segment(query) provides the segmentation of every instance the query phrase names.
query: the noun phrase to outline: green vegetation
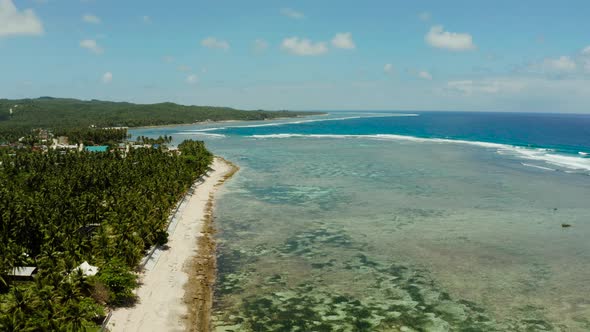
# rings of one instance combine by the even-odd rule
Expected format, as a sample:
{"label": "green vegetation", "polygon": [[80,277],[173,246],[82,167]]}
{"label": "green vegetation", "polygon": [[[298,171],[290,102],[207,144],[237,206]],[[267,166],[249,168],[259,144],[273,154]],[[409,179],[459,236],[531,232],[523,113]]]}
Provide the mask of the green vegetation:
{"label": "green vegetation", "polygon": [[307,112],[273,111],[246,111],[223,107],[195,106],[187,106],[170,103],[164,103],[145,105],[122,102],[113,102],[93,100],[89,101],[46,97],[35,99],[26,99],[16,100],[0,99],[0,136],[0,141],[22,136],[27,134],[31,129],[38,128],[56,129],[63,128],[86,128],[90,126],[103,127],[124,126],[129,127],[193,123],[207,121],[236,120],[264,120],[282,117],[292,117],[315,114]]}
{"label": "green vegetation", "polygon": [[54,134],[55,137],[63,136],[68,137],[70,144],[75,144],[82,143],[85,145],[103,145],[101,144],[113,145],[128,138],[127,129],[123,128],[118,129],[118,128],[70,128],[66,129],[58,129]]}
{"label": "green vegetation", "polygon": [[[161,148],[144,148],[132,149],[124,155],[117,150],[108,153],[70,152],[49,150],[43,153],[28,149],[0,149],[0,331],[77,331],[98,325],[104,316],[104,306],[130,305],[134,300],[132,289],[137,286],[136,276],[133,272],[149,248],[166,242],[167,236],[166,229],[170,212],[194,181],[206,172],[213,158],[202,142],[186,141],[179,146],[180,154],[170,153]],[[32,281],[17,281],[8,276],[15,266],[36,266],[38,271]],[[85,276],[75,268],[85,261],[99,268],[97,276]]]}
{"label": "green vegetation", "polygon": [[[247,111],[216,107],[186,106],[169,103],[148,105],[42,97],[37,99],[9,100],[0,98],[0,331],[72,331],[96,329],[104,317],[106,306],[126,306],[134,303],[133,289],[139,284],[134,271],[150,247],[166,244],[168,217],[173,208],[194,182],[207,171],[213,157],[202,142],[184,141],[175,152],[168,152],[164,144],[171,142],[171,137],[140,137],[137,145],[118,148],[119,144],[129,138],[126,127],[175,124],[227,120],[261,120],[309,115],[313,113]],[[15,267],[37,267],[35,276],[18,279],[11,275]],[[74,146],[81,143],[86,146],[107,145],[111,151],[107,153],[82,152]],[[95,276],[85,276],[77,267],[86,261],[100,270]]]}

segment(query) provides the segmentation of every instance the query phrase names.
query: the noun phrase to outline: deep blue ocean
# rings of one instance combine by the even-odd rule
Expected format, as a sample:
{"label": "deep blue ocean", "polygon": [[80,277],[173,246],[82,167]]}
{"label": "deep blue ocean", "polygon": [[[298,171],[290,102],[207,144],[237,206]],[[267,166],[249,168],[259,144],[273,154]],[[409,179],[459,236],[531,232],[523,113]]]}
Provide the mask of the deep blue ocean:
{"label": "deep blue ocean", "polygon": [[241,169],[224,187],[216,201],[215,218],[218,246],[218,268],[212,324],[217,331],[590,331],[590,199],[590,115],[422,112],[337,112],[322,115],[269,121],[209,123],[170,127],[135,129],[131,134],[149,136],[172,135],[174,145],[186,139],[204,140],[211,151],[237,164]]}
{"label": "deep blue ocean", "polygon": [[[405,135],[423,138],[440,138],[487,142],[554,149],[558,152],[576,155],[580,152],[590,152],[590,115],[566,114],[501,113],[430,112],[409,113],[401,113],[383,112],[383,115],[390,114],[415,114],[419,116],[388,116],[382,117],[371,111],[370,117],[314,123],[315,122],[263,127],[229,128],[222,133],[241,135],[266,135],[286,133],[299,134],[369,135],[384,134]],[[360,114],[360,112],[333,112],[332,115],[340,115],[345,118],[347,114]]]}
{"label": "deep blue ocean", "polygon": [[427,141],[432,142],[477,145],[498,150],[500,154],[518,155],[524,159],[536,162],[528,165],[535,167],[548,167],[554,170],[563,170],[573,172],[590,172],[590,115],[572,114],[497,113],[435,112],[373,112],[335,111],[321,116],[314,116],[303,119],[292,119],[267,123],[214,125],[186,131],[185,133],[203,137],[223,137],[228,136],[247,137],[260,139],[303,138],[398,140]]}

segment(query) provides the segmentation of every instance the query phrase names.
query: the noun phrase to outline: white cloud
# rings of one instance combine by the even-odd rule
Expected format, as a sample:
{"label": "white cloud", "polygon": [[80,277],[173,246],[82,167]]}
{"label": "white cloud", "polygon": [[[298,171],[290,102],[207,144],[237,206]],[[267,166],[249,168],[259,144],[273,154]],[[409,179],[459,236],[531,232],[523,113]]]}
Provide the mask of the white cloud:
{"label": "white cloud", "polygon": [[99,24],[101,23],[101,19],[98,17],[94,15],[90,14],[86,14],[85,16],[84,14],[82,18],[84,22],[92,24]]}
{"label": "white cloud", "polygon": [[581,65],[587,74],[590,74],[590,46],[586,46],[580,53],[579,60]]}
{"label": "white cloud", "polygon": [[84,40],[83,40],[79,42],[80,47],[87,49],[96,54],[100,54],[104,51],[102,47],[101,47],[97,44],[96,40],[88,39]]}
{"label": "white cloud", "polygon": [[147,24],[151,24],[152,22],[152,20],[150,16],[146,15],[142,16],[142,18],[143,22]]}
{"label": "white cloud", "polygon": [[444,26],[438,25],[432,27],[425,37],[425,41],[431,46],[437,48],[445,49],[453,51],[463,51],[472,50],[476,48],[473,42],[471,34],[465,33],[456,33],[444,31]]}
{"label": "white cloud", "polygon": [[385,64],[383,69],[386,74],[392,74],[394,72],[394,68],[392,64],[388,63],[386,64]]}
{"label": "white cloud", "polygon": [[212,49],[216,49],[227,50],[230,48],[230,44],[226,41],[224,40],[220,40],[214,37],[209,37],[202,40],[201,43],[202,46]]}
{"label": "white cloud", "polygon": [[419,19],[425,22],[430,21],[430,20],[432,17],[432,16],[430,12],[423,12],[419,14]]}
{"label": "white cloud", "polygon": [[108,84],[112,82],[113,78],[113,74],[110,72],[105,72],[102,77],[102,81],[104,84]]}
{"label": "white cloud", "polygon": [[256,39],[254,42],[253,48],[255,52],[260,53],[261,53],[267,50],[269,46],[268,42],[262,39]]}
{"label": "white cloud", "polygon": [[529,73],[542,74],[553,76],[558,76],[571,75],[576,73],[578,67],[578,63],[576,61],[580,62],[580,67],[583,67],[584,61],[583,55],[582,55],[575,59],[569,56],[561,56],[557,58],[546,58],[541,61],[535,62],[529,65],[524,71]]}
{"label": "white cloud", "polygon": [[547,73],[570,73],[576,70],[577,65],[573,59],[568,56],[562,56],[556,59],[548,58],[543,61],[542,66],[543,71]]}
{"label": "white cloud", "polygon": [[44,33],[44,31],[42,23],[33,10],[27,9],[20,11],[18,10],[11,0],[0,0],[0,37],[5,37],[23,35],[40,35]]}
{"label": "white cloud", "polygon": [[456,92],[468,96],[476,94],[487,94],[510,93],[516,93],[521,91],[526,88],[526,84],[524,81],[516,79],[485,79],[487,80],[472,81],[474,80],[451,81],[447,82],[447,89],[451,92]]}
{"label": "white cloud", "polygon": [[190,84],[194,84],[198,83],[198,77],[196,75],[192,74],[186,77],[186,83]]}
{"label": "white cloud", "polygon": [[[450,84],[446,84],[439,90],[441,99],[436,98],[441,105],[450,100],[452,109],[468,109],[512,111],[521,111],[525,110],[539,112],[588,112],[588,105],[590,105],[590,86],[586,78],[573,78],[553,79],[540,76],[511,76],[490,77],[471,81],[456,81]],[[470,98],[457,98],[457,96],[464,96]],[[453,105],[462,105],[457,108]]]}
{"label": "white cloud", "polygon": [[295,10],[291,8],[282,8],[280,12],[281,12],[282,15],[289,17],[293,19],[304,19],[305,17],[305,16],[302,12]]}
{"label": "white cloud", "polygon": [[349,32],[345,32],[347,33],[337,33],[331,42],[334,47],[344,49],[355,49],[356,46],[352,38],[352,34]]}
{"label": "white cloud", "polygon": [[177,67],[178,70],[182,72],[188,72],[192,71],[192,68],[189,66],[183,65],[181,65]]}
{"label": "white cloud", "polygon": [[428,80],[432,80],[433,79],[431,74],[427,71],[419,71],[418,73],[418,77],[422,79]]}
{"label": "white cloud", "polygon": [[297,37],[293,37],[284,39],[281,45],[282,49],[294,55],[303,56],[315,56],[324,54],[328,52],[328,48],[324,42],[313,42],[308,39],[301,39]]}
{"label": "white cloud", "polygon": [[580,77],[590,75],[590,46],[587,46],[579,51],[578,53],[570,55],[564,55],[557,57],[549,57],[539,61],[530,64],[524,68],[521,68],[521,72],[537,74],[543,74],[549,76],[554,79],[556,78],[563,79],[567,77],[572,77],[576,76]]}

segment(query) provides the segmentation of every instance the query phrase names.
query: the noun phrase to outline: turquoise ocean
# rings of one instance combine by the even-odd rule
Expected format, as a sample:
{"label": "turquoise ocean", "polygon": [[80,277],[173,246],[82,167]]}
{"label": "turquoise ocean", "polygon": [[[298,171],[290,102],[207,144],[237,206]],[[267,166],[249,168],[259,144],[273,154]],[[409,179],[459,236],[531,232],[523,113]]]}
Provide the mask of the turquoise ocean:
{"label": "turquoise ocean", "polygon": [[216,286],[213,320],[215,331],[590,331],[590,115],[423,112],[333,112],[324,115],[273,121],[213,123],[187,126],[135,129],[131,134],[149,136],[172,135],[176,144],[185,139],[203,139],[214,153],[236,163],[242,169],[223,189],[216,208],[219,274]]}

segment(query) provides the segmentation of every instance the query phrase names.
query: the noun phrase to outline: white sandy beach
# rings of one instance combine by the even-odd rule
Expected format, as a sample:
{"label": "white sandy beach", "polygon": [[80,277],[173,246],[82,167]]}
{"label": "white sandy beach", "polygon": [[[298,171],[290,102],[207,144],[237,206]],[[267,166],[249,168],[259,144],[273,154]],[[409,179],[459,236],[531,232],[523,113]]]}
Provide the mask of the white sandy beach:
{"label": "white sandy beach", "polygon": [[179,209],[176,220],[172,221],[169,230],[168,250],[157,250],[145,267],[145,271],[140,278],[141,286],[137,289],[138,303],[132,308],[121,308],[114,311],[107,327],[111,331],[184,331],[187,309],[183,299],[185,291],[184,287],[189,277],[186,268],[196,254],[198,249],[197,242],[202,233],[203,222],[210,193],[214,193],[218,187],[214,186],[233,168],[220,158],[215,158],[210,172],[203,183],[193,187],[194,191],[184,202]]}

